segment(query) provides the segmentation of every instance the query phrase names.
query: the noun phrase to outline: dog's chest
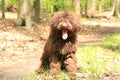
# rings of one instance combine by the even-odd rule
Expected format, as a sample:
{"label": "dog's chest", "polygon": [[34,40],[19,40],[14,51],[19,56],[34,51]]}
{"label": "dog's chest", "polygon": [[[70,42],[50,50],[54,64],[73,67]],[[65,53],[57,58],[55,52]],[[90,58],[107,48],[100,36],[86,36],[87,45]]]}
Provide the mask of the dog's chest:
{"label": "dog's chest", "polygon": [[61,54],[65,55],[73,52],[74,50],[74,45],[70,42],[66,42],[66,43],[60,46],[59,51]]}
{"label": "dog's chest", "polygon": [[64,55],[75,52],[76,48],[75,50],[75,39],[70,38],[66,40],[63,40],[59,38],[55,39],[55,37],[53,41],[52,39],[53,42],[51,43],[54,45],[54,49],[56,49],[58,53],[62,54],[63,55]]}

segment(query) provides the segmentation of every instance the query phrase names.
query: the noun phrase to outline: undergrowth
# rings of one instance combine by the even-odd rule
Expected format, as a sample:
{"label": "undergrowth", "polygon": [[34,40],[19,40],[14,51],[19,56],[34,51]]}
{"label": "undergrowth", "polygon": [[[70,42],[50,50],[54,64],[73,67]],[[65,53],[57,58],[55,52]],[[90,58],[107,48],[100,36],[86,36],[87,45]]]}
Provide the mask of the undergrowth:
{"label": "undergrowth", "polygon": [[[120,63],[119,65],[120,59],[120,33],[116,33],[108,35],[103,38],[103,45],[101,46],[80,46],[77,51],[76,56],[78,60],[78,68],[79,66],[78,73],[79,73],[87,75],[84,80],[99,80],[99,76],[104,74],[107,73],[119,73],[120,71]],[[63,71],[59,74],[53,75],[55,76],[50,76],[49,71],[50,70],[46,70],[44,73],[40,74],[39,75],[38,80],[79,80],[79,79],[81,80],[81,78],[77,78],[69,76],[68,76],[66,71]],[[98,76],[93,76],[96,74]]]}

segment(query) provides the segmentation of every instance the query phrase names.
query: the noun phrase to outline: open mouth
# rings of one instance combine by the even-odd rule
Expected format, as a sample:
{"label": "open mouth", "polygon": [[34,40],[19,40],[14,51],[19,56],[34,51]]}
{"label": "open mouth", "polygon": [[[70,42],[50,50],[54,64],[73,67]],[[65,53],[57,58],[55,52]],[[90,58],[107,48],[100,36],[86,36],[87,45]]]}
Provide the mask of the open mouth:
{"label": "open mouth", "polygon": [[65,40],[68,38],[67,30],[65,29],[66,30],[62,30],[62,39]]}

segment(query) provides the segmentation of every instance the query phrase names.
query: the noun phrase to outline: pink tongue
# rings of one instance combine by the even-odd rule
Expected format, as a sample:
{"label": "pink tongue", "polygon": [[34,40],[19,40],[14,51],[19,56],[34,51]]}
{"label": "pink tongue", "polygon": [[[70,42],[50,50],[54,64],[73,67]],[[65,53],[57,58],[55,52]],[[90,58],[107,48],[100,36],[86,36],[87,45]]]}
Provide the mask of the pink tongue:
{"label": "pink tongue", "polygon": [[66,33],[62,35],[62,39],[65,40],[68,38],[68,34]]}

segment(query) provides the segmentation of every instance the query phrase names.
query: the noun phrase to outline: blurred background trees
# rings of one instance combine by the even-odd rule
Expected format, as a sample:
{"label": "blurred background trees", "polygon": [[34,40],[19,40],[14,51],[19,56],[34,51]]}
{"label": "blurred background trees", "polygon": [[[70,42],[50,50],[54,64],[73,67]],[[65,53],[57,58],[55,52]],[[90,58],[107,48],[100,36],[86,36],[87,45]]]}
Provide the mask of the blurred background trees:
{"label": "blurred background trees", "polygon": [[[86,8],[88,13],[87,15],[92,14],[99,13],[107,11],[112,11],[114,7],[114,11],[118,13],[120,9],[120,1],[118,0],[30,0],[31,4],[31,8],[33,9],[31,9],[32,11],[35,7],[35,13],[37,10],[39,14],[40,12],[40,8],[43,11],[51,13],[53,12],[67,10],[73,10],[78,13],[80,14],[80,11],[82,15],[86,13]],[[5,1],[5,11],[15,11],[13,10],[17,8],[18,11],[18,8],[19,0],[1,0],[0,3],[1,7],[0,5],[1,10],[3,10],[4,3]],[[82,9],[82,13],[81,11]]]}
{"label": "blurred background trees", "polygon": [[80,0],[72,0],[72,4],[74,11],[78,14],[80,14]]}
{"label": "blurred background trees", "polygon": [[120,0],[115,0],[114,5],[114,7],[113,16],[118,17],[119,17],[120,7]]}
{"label": "blurred background trees", "polygon": [[17,26],[26,26],[27,28],[31,28],[31,17],[30,10],[31,12],[30,7],[30,0],[19,0],[19,4],[18,8],[19,6],[18,13],[18,17],[16,23]]}
{"label": "blurred background trees", "polygon": [[4,0],[2,0],[1,4],[2,14],[2,18],[5,18],[5,10],[4,7],[5,9],[4,4]]}
{"label": "blurred background trees", "polygon": [[35,10],[34,16],[35,14],[34,18],[34,21],[37,22],[41,21],[40,20],[40,0],[35,0],[33,5]]}
{"label": "blurred background trees", "polygon": [[[118,18],[119,17],[120,9],[120,0],[2,0],[0,2],[0,7],[2,14],[2,18],[6,17],[5,16],[4,12],[16,12],[18,15],[18,19],[19,19],[21,15],[20,14],[20,13],[25,11],[26,12],[24,16],[24,17],[29,16],[33,15],[31,16],[34,18],[32,18],[35,22],[39,22],[41,17],[40,16],[42,15],[47,16],[43,14],[46,14],[44,13],[51,14],[52,14],[57,11],[71,10],[77,13],[78,15],[88,17],[103,17],[114,16]],[[25,3],[23,7],[22,3],[20,7],[19,3],[19,1],[22,2],[22,1],[26,1],[26,5]],[[27,5],[30,4],[32,5]],[[21,7],[22,7],[22,11],[21,8]],[[18,22],[17,24],[19,25]],[[29,23],[29,20],[28,21]]]}

